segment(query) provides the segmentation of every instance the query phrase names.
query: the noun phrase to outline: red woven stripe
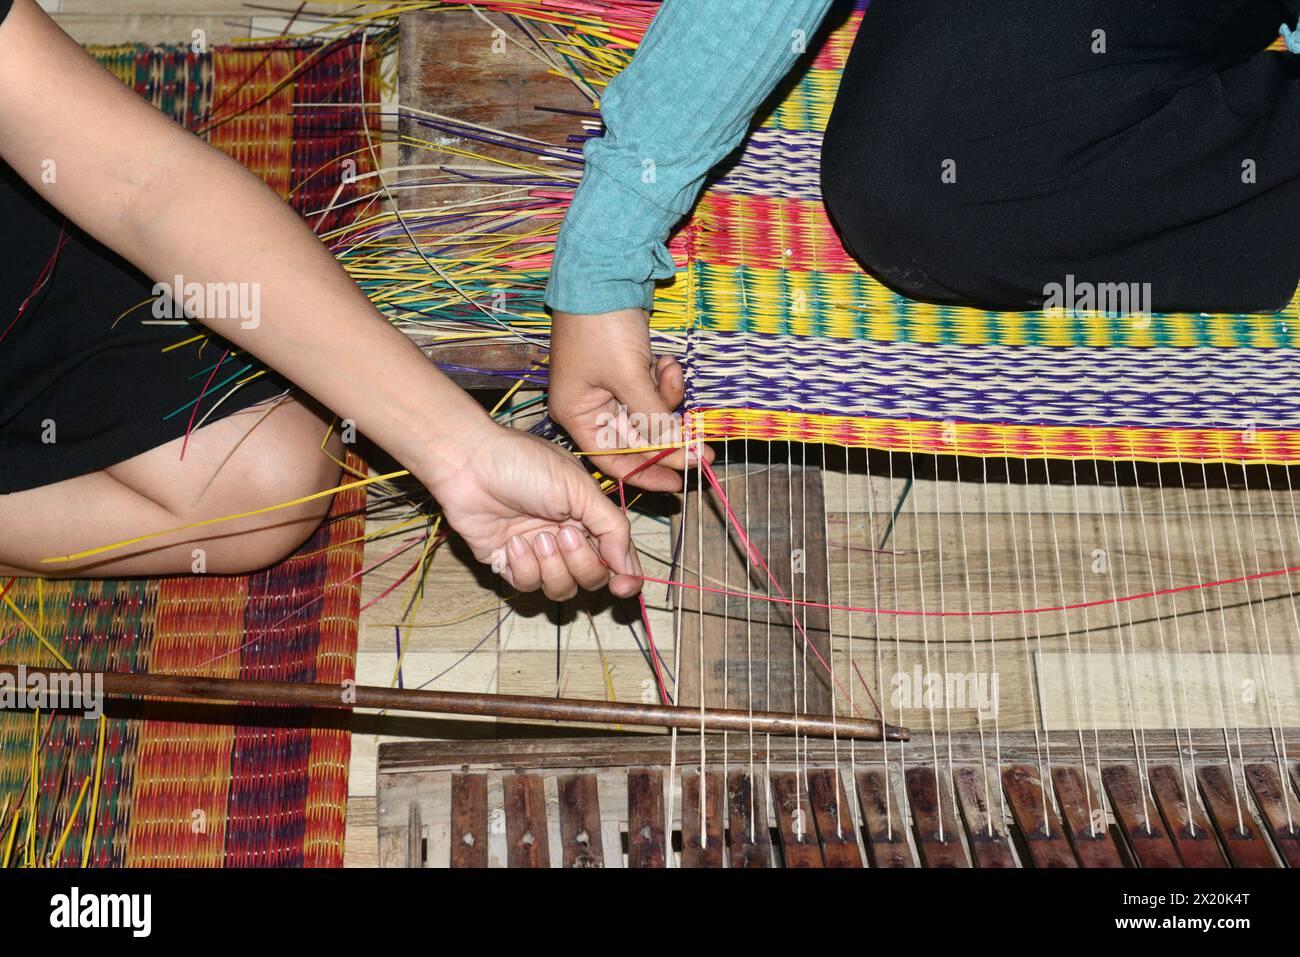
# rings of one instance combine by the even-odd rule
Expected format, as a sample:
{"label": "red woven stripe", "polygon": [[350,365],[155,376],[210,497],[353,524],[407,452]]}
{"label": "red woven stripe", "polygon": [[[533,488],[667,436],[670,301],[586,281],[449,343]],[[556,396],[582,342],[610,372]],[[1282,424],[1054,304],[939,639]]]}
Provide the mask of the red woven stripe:
{"label": "red woven stripe", "polygon": [[[328,528],[326,581],[334,585],[325,590],[320,616],[320,638],[316,659],[316,681],[336,683],[355,679],[363,549],[358,543],[365,530],[364,506],[365,489],[356,488],[338,496],[332,513],[342,517]],[[339,867],[343,862],[351,739],[349,731],[317,724],[311,732],[310,761],[306,801],[302,864],[311,867]],[[364,462],[350,454],[347,462],[356,469],[364,472]]]}
{"label": "red woven stripe", "polygon": [[[207,721],[141,721],[135,759],[136,773],[130,799],[129,835],[124,863],[128,866],[221,866],[225,860],[225,833],[233,727]],[[229,677],[236,676],[249,585],[245,577],[195,577],[168,578],[161,581],[153,644],[150,653],[150,669],[162,673],[193,674]]]}
{"label": "red woven stripe", "polygon": [[845,251],[828,219],[823,205],[819,202],[741,195],[716,191],[705,194],[691,222],[695,235],[694,253],[698,260],[709,264],[804,271],[859,273],[862,269]]}

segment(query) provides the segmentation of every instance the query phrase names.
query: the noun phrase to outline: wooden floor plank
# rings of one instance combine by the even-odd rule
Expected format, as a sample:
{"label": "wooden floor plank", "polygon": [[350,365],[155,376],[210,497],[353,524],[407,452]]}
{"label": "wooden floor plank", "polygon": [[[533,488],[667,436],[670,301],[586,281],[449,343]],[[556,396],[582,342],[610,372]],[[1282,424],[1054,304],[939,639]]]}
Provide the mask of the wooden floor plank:
{"label": "wooden floor plank", "polygon": [[408,816],[406,852],[406,868],[424,868],[424,846],[423,827],[419,805],[414,801],[410,801],[408,807]]}
{"label": "wooden floor plank", "polygon": [[1122,868],[1124,864],[1110,831],[1101,793],[1092,786],[1086,770],[1070,766],[1058,766],[1052,770],[1051,775],[1069,839],[1082,866],[1086,868]]}
{"label": "wooden floor plank", "polygon": [[886,772],[881,770],[860,770],[855,777],[871,865],[880,868],[911,868],[917,865],[907,838],[907,812],[890,787]]}
{"label": "wooden floor plank", "polygon": [[604,860],[597,778],[593,773],[562,775],[557,779],[563,866],[567,868],[603,868]]}
{"label": "wooden floor plank", "polygon": [[1044,794],[1037,770],[1026,765],[1012,765],[1002,771],[1003,784],[1012,812],[1033,864],[1036,868],[1071,868],[1079,866],[1063,826],[1057,819],[1052,804]]}
{"label": "wooden floor plank", "polygon": [[[1162,866],[1144,861],[1152,849],[1148,845],[1153,843],[1158,853],[1162,853],[1165,840],[1172,840],[1184,867],[1227,867],[1227,858],[1223,857],[1214,828],[1201,805],[1201,798],[1195,782],[1184,783],[1182,772],[1172,765],[1158,765],[1148,769],[1147,775],[1161,815],[1150,814],[1151,820],[1134,820],[1125,829],[1136,857],[1143,867]],[[1137,787],[1130,782],[1126,789]]]}
{"label": "wooden floor plank", "polygon": [[664,773],[659,768],[631,768],[628,773],[628,867],[633,868],[662,868],[667,866],[666,855],[664,815]]}
{"label": "wooden floor plank", "polygon": [[824,866],[820,844],[808,799],[808,791],[798,772],[773,772],[769,775],[774,806],[781,836],[781,853],[785,866],[789,868],[819,868]]}
{"label": "wooden floor plank", "polygon": [[385,826],[380,825],[378,829],[377,839],[378,849],[378,866],[382,868],[403,868],[407,867],[408,852],[407,841],[408,829],[406,825],[397,826],[393,825]]}
{"label": "wooden floor plank", "polygon": [[453,774],[451,778],[451,838],[450,867],[455,868],[486,868],[488,864],[488,835],[487,776],[483,774]]}
{"label": "wooden floor plank", "polygon": [[727,806],[730,835],[730,848],[729,865],[734,868],[766,868],[772,866],[772,843],[768,824],[767,791],[760,778],[756,780],[743,770],[735,769],[727,774]]}
{"label": "wooden floor plank", "polygon": [[513,868],[550,868],[549,842],[546,811],[544,778],[540,775],[515,773],[503,775],[505,822],[506,826],[508,867]]}
{"label": "wooden floor plank", "polygon": [[948,788],[942,778],[937,779],[933,768],[911,767],[905,772],[905,781],[915,837],[924,868],[965,868],[971,865],[962,843],[956,811]]}
{"label": "wooden floor plank", "polygon": [[[778,482],[766,468],[723,466],[716,470],[735,515],[749,515],[747,536],[767,567],[767,572],[750,560],[717,494],[706,486],[701,511],[701,494],[694,490],[685,495],[682,516],[673,519],[674,540],[682,528],[681,576],[686,583],[717,587],[729,582],[729,596],[690,588],[681,589],[680,652],[677,660],[683,662],[679,704],[698,705],[702,687],[705,701],[716,706],[829,714],[833,695],[827,670],[818,659],[830,661],[829,610],[814,606],[828,602],[827,550],[822,473],[818,468],[781,465]],[[752,593],[778,592],[811,605],[794,609],[789,605],[747,601],[744,595],[747,578]],[[760,616],[772,644],[754,639],[754,629]],[[791,543],[800,543],[800,556],[794,556]],[[703,676],[699,666],[703,641]]]}
{"label": "wooden floor plank", "polygon": [[1017,863],[999,812],[990,808],[988,803],[989,791],[994,791],[998,796],[1002,793],[994,772],[988,772],[993,781],[987,781],[984,773],[974,768],[956,768],[953,773],[957,801],[976,868],[1015,868]]}
{"label": "wooden floor plank", "polygon": [[697,771],[683,772],[681,779],[682,807],[682,867],[687,868],[720,868],[724,866],[726,844],[724,827],[726,816],[723,775],[719,772],[708,772],[702,775]]}
{"label": "wooden floor plank", "polygon": [[1250,813],[1248,799],[1240,782],[1236,781],[1228,767],[1220,765],[1203,765],[1197,769],[1196,776],[1211,821],[1232,865],[1241,868],[1268,868],[1277,866],[1270,847],[1260,832]]}

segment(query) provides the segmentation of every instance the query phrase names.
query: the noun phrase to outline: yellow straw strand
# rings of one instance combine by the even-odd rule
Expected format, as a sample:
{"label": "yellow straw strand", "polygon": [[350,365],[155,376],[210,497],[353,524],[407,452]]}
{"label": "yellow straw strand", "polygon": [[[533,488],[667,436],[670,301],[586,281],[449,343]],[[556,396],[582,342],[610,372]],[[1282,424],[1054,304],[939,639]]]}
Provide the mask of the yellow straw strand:
{"label": "yellow straw strand", "polygon": [[83,851],[81,864],[83,868],[87,867],[94,839],[105,750],[105,731],[107,719],[101,714],[98,720],[99,725],[96,763],[94,777],[94,784],[87,828],[87,834]]}
{"label": "yellow straw strand", "polygon": [[91,782],[91,778],[87,777],[84,781],[78,797],[60,838],[49,860],[51,867],[57,862],[71,832]]}
{"label": "yellow straw strand", "polygon": [[36,810],[36,798],[39,787],[39,768],[37,759],[39,747],[39,708],[34,711],[33,718],[33,732],[30,762],[29,785],[29,816],[25,841],[26,852],[25,861],[26,866],[35,866],[35,832]]}
{"label": "yellow straw strand", "polygon": [[20,808],[16,808],[11,825],[4,855],[3,860],[0,864],[0,868],[8,868],[9,866],[18,828],[20,817]]}
{"label": "yellow straw strand", "polygon": [[40,630],[30,621],[16,605],[7,593],[1,597],[5,604],[33,634],[41,645],[51,653],[64,668],[72,669],[72,665],[67,660],[44,636]]}
{"label": "yellow straw strand", "polygon": [[72,554],[41,559],[41,564],[53,564],[70,562],[98,555],[172,534],[243,518],[252,517],[295,506],[357,488],[410,475],[409,470],[402,469],[386,474],[344,484],[290,501],[230,515],[203,520],[174,528],[156,531],[111,544],[96,547]]}
{"label": "yellow straw strand", "polygon": [[[425,565],[431,546],[435,539],[443,517],[439,515],[426,539],[425,548],[419,561],[420,570],[416,577],[417,579],[423,575]],[[403,646],[396,662],[394,671],[389,687],[396,687],[402,670],[406,653],[410,645],[409,637],[407,642]],[[407,616],[408,621],[413,618],[417,606],[412,607],[411,615]]]}

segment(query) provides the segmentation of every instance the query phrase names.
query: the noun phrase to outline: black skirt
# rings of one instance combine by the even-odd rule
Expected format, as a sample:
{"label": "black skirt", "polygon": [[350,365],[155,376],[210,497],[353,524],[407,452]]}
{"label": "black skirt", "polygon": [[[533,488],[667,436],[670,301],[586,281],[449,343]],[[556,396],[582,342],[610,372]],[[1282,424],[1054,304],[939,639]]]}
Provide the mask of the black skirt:
{"label": "black skirt", "polygon": [[1055,283],[1144,284],[1153,311],[1254,312],[1279,310],[1293,297],[1300,271],[1300,57],[1266,50],[1284,21],[1295,25],[1296,0],[874,0],[864,16],[829,123],[823,154],[823,188],[828,208],[848,249],[881,280],[913,298],[1007,309],[1040,308]]}
{"label": "black skirt", "polygon": [[160,323],[152,306],[154,282],[68,222],[0,163],[0,495],[32,488],[97,471],[176,439],[212,411],[208,422],[285,392],[287,383],[267,373],[236,389],[236,385],[262,368],[246,355],[222,356],[231,346],[215,335],[164,351],[207,330],[182,318],[180,325]]}

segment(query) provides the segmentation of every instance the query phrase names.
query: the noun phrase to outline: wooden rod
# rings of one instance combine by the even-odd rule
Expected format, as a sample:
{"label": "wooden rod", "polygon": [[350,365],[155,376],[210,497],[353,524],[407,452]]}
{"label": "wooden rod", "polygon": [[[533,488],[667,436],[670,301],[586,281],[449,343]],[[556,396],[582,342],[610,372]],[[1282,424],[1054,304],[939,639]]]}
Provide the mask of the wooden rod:
{"label": "wooden rod", "polygon": [[550,721],[560,721],[720,731],[755,731],[761,733],[878,740],[909,741],[909,730],[871,719],[771,712],[612,702],[567,698],[386,688],[374,686],[276,682],[163,674],[117,673],[0,665],[0,675],[8,675],[18,687],[31,687],[32,676],[41,676],[47,687],[65,687],[74,676],[80,676],[81,688],[99,689],[109,698],[155,697],[343,709],[367,708]]}

